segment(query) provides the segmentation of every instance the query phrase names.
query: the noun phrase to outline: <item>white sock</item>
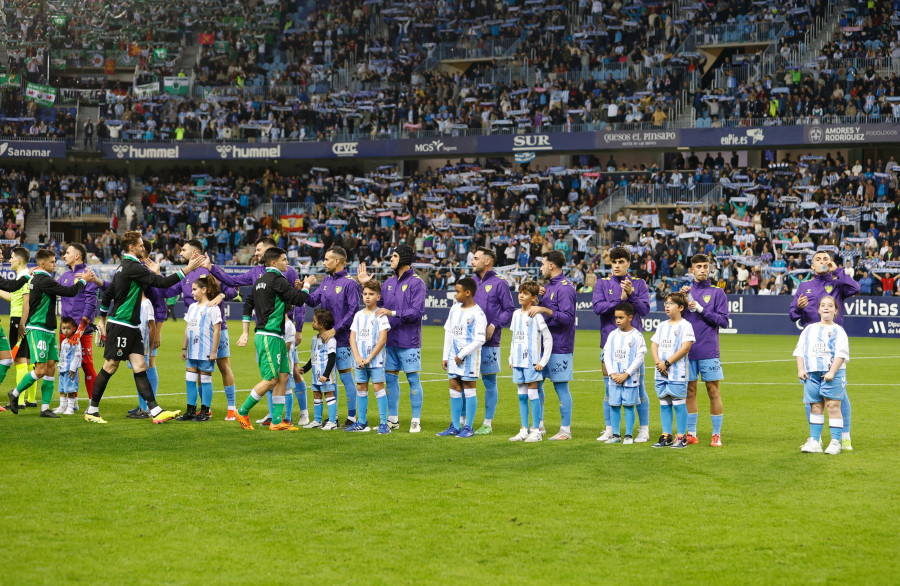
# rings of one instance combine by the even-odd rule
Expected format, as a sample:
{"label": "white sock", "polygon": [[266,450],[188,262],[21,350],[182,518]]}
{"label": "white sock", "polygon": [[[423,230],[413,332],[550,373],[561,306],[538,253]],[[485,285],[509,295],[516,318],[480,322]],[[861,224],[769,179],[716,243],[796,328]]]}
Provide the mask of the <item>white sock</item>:
{"label": "white sock", "polygon": [[485,418],[483,424],[487,426],[492,426],[492,419]]}
{"label": "white sock", "polygon": [[543,428],[545,427],[544,422],[543,420],[540,420],[539,424],[539,428]]}
{"label": "white sock", "polygon": [[60,396],[60,400],[59,407],[60,409],[64,410],[67,408],[68,402],[68,397],[64,396]]}
{"label": "white sock", "polygon": [[99,413],[99,408],[91,405],[90,404],[86,411],[86,414],[91,415],[95,415]]}
{"label": "white sock", "polygon": [[420,419],[418,418],[411,418],[411,424],[416,423],[420,423]]}
{"label": "white sock", "polygon": [[48,411],[50,407],[50,405],[41,403],[41,412]]}
{"label": "white sock", "polygon": [[388,419],[389,423],[399,423],[399,417],[397,416],[389,416]]}
{"label": "white sock", "polygon": [[78,408],[78,398],[76,397],[70,397],[68,400],[68,407],[74,410]]}
{"label": "white sock", "polygon": [[841,439],[844,440],[849,440],[851,439],[850,434],[851,433],[843,432],[841,436]]}
{"label": "white sock", "polygon": [[560,429],[561,432],[564,432],[569,434],[571,433],[570,426],[561,426]]}
{"label": "white sock", "polygon": [[610,426],[606,426],[605,430],[606,432],[611,434],[612,432],[612,427]]}
{"label": "white sock", "polygon": [[649,426],[640,426],[640,432],[645,432],[649,433]]}
{"label": "white sock", "polygon": [[305,409],[300,411],[301,415],[303,415],[308,416],[309,411]]}
{"label": "white sock", "polygon": [[460,421],[460,423],[461,427],[465,427],[467,422],[467,418],[465,416],[461,416]]}
{"label": "white sock", "polygon": [[150,410],[150,414],[154,417],[158,415],[158,414],[162,412],[162,408],[157,405],[157,406]]}

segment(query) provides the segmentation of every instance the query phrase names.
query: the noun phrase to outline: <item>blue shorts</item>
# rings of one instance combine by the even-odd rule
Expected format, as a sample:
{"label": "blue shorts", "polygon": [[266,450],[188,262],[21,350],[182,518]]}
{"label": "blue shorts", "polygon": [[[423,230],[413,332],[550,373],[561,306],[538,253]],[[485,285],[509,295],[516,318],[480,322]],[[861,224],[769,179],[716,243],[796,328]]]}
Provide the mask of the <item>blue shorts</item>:
{"label": "blue shorts", "polygon": [[514,384],[525,384],[535,382],[540,382],[543,378],[542,372],[538,372],[532,367],[512,367],[512,380]]}
{"label": "blue shorts", "polygon": [[641,386],[626,386],[617,384],[610,379],[607,389],[609,405],[613,407],[626,406],[634,406],[641,403],[640,392]]}
{"label": "blue shorts", "polygon": [[69,377],[69,373],[65,373],[59,372],[58,393],[62,394],[75,393],[78,391],[79,383],[78,375],[73,379]]}
{"label": "blue shorts", "polygon": [[549,362],[542,372],[544,380],[548,378],[553,382],[569,382],[572,380],[573,368],[573,354],[554,354],[550,355]]}
{"label": "blue shorts", "polygon": [[192,359],[188,358],[186,362],[187,368],[194,368],[201,372],[212,373],[215,369],[215,361],[211,360]]}
{"label": "blue shorts", "polygon": [[808,379],[803,381],[804,391],[803,403],[817,403],[822,402],[826,399],[838,400],[842,400],[846,391],[846,375],[844,370],[840,370],[830,382],[824,381],[823,377],[826,372],[812,372],[808,373]]}
{"label": "blue shorts", "polygon": [[677,382],[664,379],[655,379],[655,388],[658,398],[663,398],[668,396],[677,399],[685,399],[687,396],[687,382]]}
{"label": "blue shorts", "polygon": [[489,347],[483,346],[481,349],[481,375],[490,375],[499,373],[501,371],[500,362],[501,355],[499,347]]}
{"label": "blue shorts", "polygon": [[349,346],[336,347],[336,364],[335,366],[339,372],[342,371],[355,368],[355,363],[351,349]]}
{"label": "blue shorts", "polygon": [[355,369],[354,378],[356,383],[366,383],[370,382],[375,383],[385,383],[385,369],[382,367],[375,367],[367,366],[362,368],[356,367]]}
{"label": "blue shorts", "polygon": [[337,387],[336,383],[324,383],[320,384],[312,384],[312,388],[313,392],[330,393],[337,393]]}
{"label": "blue shorts", "polygon": [[217,350],[217,359],[230,357],[230,340],[229,331],[224,329],[220,331],[220,341]]}
{"label": "blue shorts", "polygon": [[719,381],[724,379],[724,375],[719,358],[709,358],[711,359],[688,360],[689,371],[688,380],[693,382],[698,380],[698,373],[703,382],[712,382]]}
{"label": "blue shorts", "polygon": [[385,371],[402,371],[406,373],[412,373],[421,371],[421,350],[418,348],[403,348],[395,346],[386,346],[386,352]]}

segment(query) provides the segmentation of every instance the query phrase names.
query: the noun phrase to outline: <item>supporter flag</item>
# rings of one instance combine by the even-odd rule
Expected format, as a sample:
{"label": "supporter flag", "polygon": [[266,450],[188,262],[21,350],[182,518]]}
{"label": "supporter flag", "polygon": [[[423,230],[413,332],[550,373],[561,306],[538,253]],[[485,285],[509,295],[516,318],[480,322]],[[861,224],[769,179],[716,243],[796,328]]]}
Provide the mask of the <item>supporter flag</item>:
{"label": "supporter flag", "polygon": [[39,105],[48,107],[54,104],[57,95],[57,91],[54,87],[29,82],[26,86],[26,99],[34,101]]}
{"label": "supporter flag", "polygon": [[218,54],[226,53],[230,50],[229,41],[214,41],[214,52]]}
{"label": "supporter flag", "polygon": [[116,63],[114,58],[106,58],[104,65],[104,75],[114,75],[116,72]]}
{"label": "supporter flag", "polygon": [[137,98],[143,98],[155,96],[159,93],[159,86],[158,82],[147,83],[149,84],[137,85],[133,86],[133,95]]}
{"label": "supporter flag", "polygon": [[52,21],[54,25],[59,26],[65,26],[67,19],[68,18],[64,15],[60,14],[59,15],[55,15],[52,17]]}
{"label": "supporter flag", "polygon": [[166,94],[183,96],[189,95],[189,79],[186,77],[179,77],[164,77],[164,91]]}
{"label": "supporter flag", "polygon": [[0,87],[17,87],[21,86],[22,79],[20,74],[0,74]]}
{"label": "supporter flag", "polygon": [[534,152],[521,152],[515,154],[514,159],[516,163],[521,164],[525,164],[529,163],[534,160],[536,156]]}
{"label": "supporter flag", "polygon": [[155,60],[162,61],[166,61],[168,54],[167,48],[161,47],[162,48],[157,48],[153,50],[153,55]]}
{"label": "supporter flag", "polygon": [[129,43],[127,49],[128,55],[134,57],[140,55],[141,51],[139,46],[135,43]]}
{"label": "supporter flag", "polygon": [[280,215],[282,230],[288,232],[302,232],[304,224],[304,214],[294,214],[292,215]]}
{"label": "supporter flag", "polygon": [[213,45],[215,41],[215,35],[212,33],[201,33],[199,36],[199,45]]}

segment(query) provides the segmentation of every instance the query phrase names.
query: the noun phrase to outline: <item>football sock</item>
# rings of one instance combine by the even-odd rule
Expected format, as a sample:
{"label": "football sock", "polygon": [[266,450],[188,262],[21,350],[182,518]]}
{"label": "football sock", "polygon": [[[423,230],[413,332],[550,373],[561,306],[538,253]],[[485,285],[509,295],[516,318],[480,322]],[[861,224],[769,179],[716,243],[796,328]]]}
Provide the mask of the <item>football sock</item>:
{"label": "football sock", "polygon": [[96,372],[92,357],[84,357],[88,359],[82,361],[82,369],[84,372],[85,385],[89,400],[93,395],[93,389],[98,373]]}
{"label": "football sock", "polygon": [[840,418],[836,419],[829,417],[829,426],[832,440],[840,441],[842,435],[844,424],[843,420]]}
{"label": "football sock", "polygon": [[[420,373],[415,372],[413,373],[407,373],[407,379],[410,387],[411,419],[420,420],[424,395],[424,391],[420,379]],[[398,402],[399,400],[399,378],[398,380]]]}
{"label": "football sock", "polygon": [[660,410],[661,426],[663,434],[671,435],[672,431],[672,424],[673,408],[669,400],[663,399],[660,404]]}
{"label": "football sock", "polygon": [[284,419],[294,421],[292,416],[294,401],[294,396],[291,391],[287,391],[285,395],[285,410]]}
{"label": "football sock", "polygon": [[138,393],[138,396],[139,408],[144,411],[148,411],[148,407],[146,402]]}
{"label": "football sock", "polygon": [[554,383],[554,388],[559,398],[560,404],[561,426],[568,428],[571,424],[571,420],[573,404],[572,396],[570,391],[568,382],[561,382],[559,383]]}
{"label": "football sock", "polygon": [[49,407],[51,402],[54,390],[54,386],[55,378],[52,376],[44,376],[41,385],[42,411]]}
{"label": "football sock", "polygon": [[[36,402],[36,396],[38,385],[37,381],[38,381],[40,377],[35,378],[36,382],[30,386],[27,390],[27,401],[32,403]],[[34,373],[34,365],[30,363],[29,369],[32,374]]]}
{"label": "football sock", "polygon": [[637,406],[637,412],[641,427],[644,428],[649,426],[649,419],[650,405],[649,400],[643,381],[643,377],[642,375],[641,380],[640,402]]}
{"label": "football sock", "polygon": [[805,410],[807,418],[808,420],[811,413],[811,404],[809,403],[804,403]]}
{"label": "football sock", "polygon": [[616,406],[610,405],[609,408],[610,412],[610,416],[609,423],[612,429],[612,433],[615,435],[620,435],[621,421],[621,406]]}
{"label": "football sock", "polygon": [[147,371],[147,375],[151,385],[152,390],[154,398],[158,392],[159,384],[159,378],[157,368],[156,366],[150,366]]}
{"label": "football sock", "polygon": [[225,386],[224,391],[227,399],[228,409],[234,409],[236,404],[236,392],[235,385],[228,385],[230,386]]}
{"label": "football sock", "polygon": [[0,383],[2,383],[8,371],[13,363],[12,359],[2,359],[0,362]]}
{"label": "football sock", "polygon": [[610,380],[608,376],[604,376],[604,391],[603,408],[604,424],[607,429],[611,429],[610,416],[610,407],[608,401],[608,389],[610,384]]}
{"label": "football sock", "polygon": [[[246,416],[249,412],[262,398],[252,389],[247,398],[238,411],[241,416]],[[96,393],[96,387],[95,390]]]}
{"label": "football sock", "polygon": [[385,376],[385,383],[388,397],[389,415],[390,417],[397,418],[399,414],[399,405],[400,393],[399,378],[398,374],[386,373]]}
{"label": "football sock", "polygon": [[518,394],[520,415],[521,427],[524,428],[528,428],[529,404],[529,398],[527,385],[518,385]]}
{"label": "football sock", "polygon": [[688,414],[685,400],[683,398],[679,400],[673,401],[673,408],[676,419],[676,427],[678,435],[682,435],[686,432],[687,418]]}
{"label": "football sock", "polygon": [[471,427],[475,420],[475,415],[477,408],[478,401],[476,388],[466,388],[464,390],[466,410],[470,414],[469,416],[468,425]]}
{"label": "football sock", "polygon": [[366,425],[367,423],[367,412],[369,399],[368,392],[357,391],[355,398],[357,413],[357,422]]}
{"label": "football sock", "polygon": [[824,425],[824,414],[820,414],[816,415],[811,413],[809,417],[810,431],[810,437],[817,441],[821,441],[821,436]]}
{"label": "football sock", "polygon": [[[339,377],[344,388],[347,404],[348,418],[355,418],[357,413],[357,392],[352,370],[344,373],[339,373]],[[337,397],[337,392],[334,396]]]}
{"label": "football sock", "polygon": [[98,410],[99,403],[104,393],[110,377],[109,373],[102,368],[95,379],[93,393],[90,400],[90,406],[87,412],[90,413],[96,413]]}
{"label": "football sock", "polygon": [[191,406],[196,406],[198,397],[198,386],[199,374],[195,372],[186,372],[185,381],[186,379],[186,386],[187,404]]}
{"label": "football sock", "polygon": [[[545,402],[544,382],[542,380],[538,382],[538,394],[542,409],[542,415],[543,413],[543,409]],[[543,417],[542,420],[543,422]]]}
{"label": "football sock", "polygon": [[499,395],[497,379],[497,374],[491,374],[482,376],[485,387],[484,404],[485,402],[485,420],[492,420],[494,417],[498,402],[498,395]]}
{"label": "football sock", "polygon": [[451,425],[460,430],[460,423],[461,413],[463,406],[463,392],[450,389],[449,392],[450,396],[451,418]]}
{"label": "football sock", "polygon": [[322,421],[323,412],[323,408],[322,399],[314,398],[314,420],[320,422]]}
{"label": "football sock", "polygon": [[375,395],[379,414],[379,424],[388,424],[388,403],[386,390],[385,389],[375,391]]}
{"label": "football sock", "polygon": [[301,413],[308,412],[307,386],[304,380],[299,381],[301,382],[295,384],[294,394],[298,404],[299,409]]}
{"label": "football sock", "polygon": [[689,412],[687,417],[687,429],[688,433],[696,436],[697,434],[698,413],[691,413]]}
{"label": "football sock", "polygon": [[35,384],[39,378],[37,374],[32,370],[25,375],[17,385],[13,393],[14,396],[23,396],[29,387]]}
{"label": "football sock", "polygon": [[711,415],[712,427],[712,435],[721,435],[721,430],[723,419],[723,414],[718,415]]}
{"label": "football sock", "polygon": [[272,391],[268,391],[266,394],[267,403],[268,409],[268,415],[270,418],[273,412],[273,395]]}
{"label": "football sock", "polygon": [[[542,419],[542,407],[537,389],[531,389],[529,388],[527,392],[529,401],[531,403],[533,427],[538,428]],[[526,419],[526,423],[525,427],[527,427],[527,417]]]}
{"label": "football sock", "polygon": [[200,380],[201,384],[200,388],[201,392],[201,404],[207,407],[211,407],[211,404],[213,396],[213,383],[211,374],[200,374]]}
{"label": "football sock", "polygon": [[279,396],[272,396],[273,408],[271,424],[276,425],[280,424],[282,422],[285,406],[285,398],[283,394]]}
{"label": "football sock", "polygon": [[138,373],[133,373],[133,377],[137,388],[138,394],[143,397],[147,404],[149,409],[152,411],[157,405],[146,371]]}
{"label": "football sock", "polygon": [[841,404],[841,410],[843,425],[843,432],[849,436],[851,429],[851,415],[852,413],[850,399],[845,391]]}
{"label": "football sock", "polygon": [[625,414],[625,435],[632,435],[636,416],[635,410],[635,406],[625,406],[623,407]]}
{"label": "football sock", "polygon": [[325,398],[325,401],[327,408],[329,420],[335,423],[337,422],[337,402],[336,393],[330,397]]}

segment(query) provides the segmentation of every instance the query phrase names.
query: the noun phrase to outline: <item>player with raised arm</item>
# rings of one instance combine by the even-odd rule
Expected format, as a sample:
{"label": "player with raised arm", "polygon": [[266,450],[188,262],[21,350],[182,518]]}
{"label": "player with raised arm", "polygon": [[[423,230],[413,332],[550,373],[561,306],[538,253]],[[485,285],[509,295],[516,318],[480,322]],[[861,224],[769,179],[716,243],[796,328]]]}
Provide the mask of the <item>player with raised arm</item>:
{"label": "player with raised arm", "polygon": [[47,418],[59,418],[58,414],[53,413],[49,408],[55,384],[55,370],[59,357],[56,310],[58,297],[71,297],[83,290],[87,280],[93,279],[93,271],[87,270],[78,274],[78,280],[72,286],[62,286],[53,277],[56,260],[55,252],[47,249],[40,249],[36,254],[37,269],[28,284],[29,292],[28,320],[26,324],[26,334],[30,355],[35,365],[34,369],[9,393],[10,409],[15,415],[18,411],[18,396],[33,384],[42,379],[41,388],[42,401],[40,416]]}
{"label": "player with raised arm", "polygon": [[335,322],[334,327],[321,334],[322,341],[326,342],[333,337],[336,339],[336,351],[338,376],[344,388],[347,405],[347,418],[342,429],[349,430],[357,420],[357,388],[354,382],[354,360],[350,343],[350,329],[359,306],[361,293],[359,283],[350,277],[346,269],[347,252],[344,248],[336,246],[325,252],[324,261],[326,276],[321,283],[311,294],[307,302],[310,307],[320,306],[331,311]]}
{"label": "player with raised arm", "polygon": [[84,419],[92,423],[107,423],[99,414],[99,405],[108,383],[117,370],[121,361],[126,359],[130,361],[137,390],[147,403],[153,423],[162,423],[178,416],[181,411],[164,411],[156,402],[147,373],[147,363],[144,357],[144,348],[140,330],[140,310],[142,295],[147,287],[168,288],[183,279],[185,275],[200,267],[204,258],[196,254],[184,269],[165,277],[156,274],[159,265],[147,259],[143,265],[139,259],[144,256],[145,246],[140,232],[130,231],[122,236],[123,259],[116,271],[111,284],[104,295],[100,309],[101,316],[106,316],[113,300],[115,304],[113,312],[109,315],[107,327],[107,342],[104,352],[104,365],[95,382],[94,393]]}
{"label": "player with raised arm", "polygon": [[[423,390],[420,378],[421,364],[422,317],[425,311],[426,283],[415,274],[411,267],[416,257],[414,249],[406,244],[397,246],[391,257],[391,268],[395,273],[382,285],[382,296],[376,316],[387,316],[390,324],[385,365],[389,412],[388,420],[391,429],[399,429],[399,402],[400,396],[399,371],[405,371],[410,387],[411,416],[410,433],[421,432],[420,421],[423,397]],[[358,280],[363,285],[373,277],[367,273],[366,264],[359,264]]]}
{"label": "player with raised arm", "polygon": [[[853,275],[846,272],[835,264],[830,253],[826,251],[818,251],[813,255],[812,264],[813,276],[801,283],[793,299],[789,313],[791,319],[798,322],[801,329],[820,320],[817,310],[820,302],[825,296],[833,297],[838,310],[834,318],[836,324],[843,325],[843,308],[845,300],[858,294],[861,286],[853,279]],[[852,410],[848,393],[845,392],[841,399],[841,409],[843,425],[842,449],[852,451],[851,436],[851,422]]]}
{"label": "player with raised arm", "polygon": [[[486,435],[492,433],[492,423],[498,401],[498,388],[497,377],[500,371],[501,357],[500,347],[502,330],[509,324],[516,308],[507,282],[493,271],[496,261],[496,254],[491,248],[477,247],[472,259],[473,277],[478,286],[475,296],[475,302],[483,311],[487,319],[486,342],[481,348],[481,377],[485,386],[484,405],[485,412],[483,425],[475,431],[475,435]],[[474,413],[468,413],[464,405],[462,418],[474,427]]]}
{"label": "player with raised arm", "polygon": [[710,413],[712,426],[711,447],[722,447],[721,430],[723,418],[723,408],[720,393],[719,383],[724,377],[720,360],[719,329],[727,327],[729,323],[729,318],[727,298],[723,290],[712,285],[709,280],[710,258],[703,254],[697,254],[690,259],[690,269],[694,280],[690,287],[682,287],[681,292],[688,295],[688,308],[683,316],[692,326],[696,340],[691,347],[689,355],[689,372],[687,402],[688,417],[686,441],[689,445],[698,443],[697,433],[698,407],[697,399],[698,377],[703,379],[710,402]]}
{"label": "player with raised arm", "polygon": [[[542,262],[541,271],[543,278],[547,279],[540,305],[531,307],[528,313],[530,317],[542,315],[552,336],[553,344],[553,352],[547,365],[542,371],[543,379],[550,378],[560,402],[561,426],[559,432],[549,440],[568,440],[572,438],[571,425],[573,403],[569,383],[572,379],[575,326],[576,291],[574,285],[562,272],[566,262],[565,256],[559,251],[554,250],[547,253]],[[543,404],[543,380],[538,387]]]}
{"label": "player with raised arm", "polygon": [[254,337],[258,365],[262,380],[256,384],[236,415],[236,419],[244,429],[253,429],[248,413],[268,391],[273,390],[273,412],[269,429],[275,431],[299,429],[283,421],[287,380],[290,369],[290,363],[284,338],[284,328],[286,305],[304,305],[308,298],[310,286],[315,283],[315,277],[309,276],[301,283],[297,278],[292,286],[284,276],[288,268],[286,252],[279,247],[269,247],[263,255],[264,272],[253,286],[244,303],[242,322],[243,332],[238,342],[239,347],[246,346],[249,336],[250,321],[255,311],[256,328]]}
{"label": "player with raised arm", "polygon": [[[631,327],[643,332],[642,319],[649,314],[650,295],[646,282],[642,279],[632,277],[629,273],[630,255],[625,247],[614,247],[609,252],[612,276],[597,281],[594,288],[592,303],[594,312],[600,316],[601,330],[601,349],[605,347],[608,334],[616,329],[615,310],[620,303],[627,302],[635,309]],[[640,401],[637,408],[640,427],[638,435],[633,440],[637,443],[649,441],[649,399],[644,384],[642,371],[639,385]],[[596,439],[604,443],[613,436],[610,406],[608,401],[611,382],[607,372],[603,353],[601,350],[601,362],[603,362],[604,390],[603,408],[605,431]]]}

